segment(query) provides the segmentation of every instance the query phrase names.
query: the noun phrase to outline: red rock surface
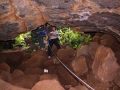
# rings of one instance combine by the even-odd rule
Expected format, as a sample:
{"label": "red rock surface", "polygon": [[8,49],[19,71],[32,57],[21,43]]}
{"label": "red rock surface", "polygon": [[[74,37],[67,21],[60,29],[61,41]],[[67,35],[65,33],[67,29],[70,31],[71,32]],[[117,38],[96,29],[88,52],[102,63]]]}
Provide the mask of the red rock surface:
{"label": "red rock surface", "polygon": [[84,0],[86,1],[78,0],[73,0],[67,1],[61,0],[51,0],[53,1],[45,0],[9,0],[11,1],[5,0],[1,0],[0,3],[0,40],[6,40],[15,38],[17,36],[21,33],[22,33],[33,30],[40,26],[41,25],[45,24],[47,22],[51,24],[51,25],[55,25],[60,27],[70,26],[79,31],[102,31],[106,31],[111,33],[116,36],[116,35],[120,36],[119,30],[120,28],[120,8],[119,10],[120,5],[119,0]]}

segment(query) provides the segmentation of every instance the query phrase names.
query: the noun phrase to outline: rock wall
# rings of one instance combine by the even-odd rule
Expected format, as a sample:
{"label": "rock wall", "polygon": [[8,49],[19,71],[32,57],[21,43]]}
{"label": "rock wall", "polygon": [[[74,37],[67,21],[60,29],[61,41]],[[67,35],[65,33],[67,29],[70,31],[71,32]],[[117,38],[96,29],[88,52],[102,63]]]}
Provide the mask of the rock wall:
{"label": "rock wall", "polygon": [[104,32],[108,32],[112,34],[118,38],[119,40],[120,32],[120,1],[118,0],[73,0],[0,0],[0,40],[7,40],[15,38],[15,37],[21,33],[26,33],[24,32],[30,31],[35,29],[41,25],[45,24],[45,22],[47,22],[53,25],[55,25],[59,27],[63,27],[68,26],[72,27],[76,30],[81,31],[87,31]]}

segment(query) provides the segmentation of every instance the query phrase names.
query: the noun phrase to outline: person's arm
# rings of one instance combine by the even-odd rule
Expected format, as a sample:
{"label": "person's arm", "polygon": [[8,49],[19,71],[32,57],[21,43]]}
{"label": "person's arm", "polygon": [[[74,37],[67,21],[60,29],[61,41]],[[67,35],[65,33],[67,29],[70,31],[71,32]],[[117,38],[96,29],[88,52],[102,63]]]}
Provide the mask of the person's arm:
{"label": "person's arm", "polygon": [[48,35],[49,37],[52,36],[52,33],[48,33],[47,37]]}
{"label": "person's arm", "polygon": [[53,34],[50,36],[58,36],[58,34]]}
{"label": "person's arm", "polygon": [[57,33],[54,34],[53,32],[52,36],[58,36],[59,34],[58,30]]}

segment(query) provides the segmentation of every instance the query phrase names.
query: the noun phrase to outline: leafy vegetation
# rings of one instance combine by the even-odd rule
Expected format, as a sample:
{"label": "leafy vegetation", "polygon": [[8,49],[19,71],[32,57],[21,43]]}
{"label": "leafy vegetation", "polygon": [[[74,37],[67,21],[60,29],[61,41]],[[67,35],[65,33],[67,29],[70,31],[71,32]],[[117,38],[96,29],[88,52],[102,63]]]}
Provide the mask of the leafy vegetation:
{"label": "leafy vegetation", "polygon": [[73,47],[75,49],[79,47],[84,44],[88,44],[91,39],[92,41],[92,39],[91,35],[89,35],[85,36],[84,32],[78,32],[74,31],[69,28],[60,28],[59,30],[60,34],[59,39],[60,39],[60,43],[63,45],[65,45]]}
{"label": "leafy vegetation", "polygon": [[30,33],[32,32],[28,32],[24,34],[21,34],[15,38],[15,42],[14,47],[19,47],[20,46],[25,50],[27,50],[29,47],[26,45],[25,38],[31,38],[31,37]]}

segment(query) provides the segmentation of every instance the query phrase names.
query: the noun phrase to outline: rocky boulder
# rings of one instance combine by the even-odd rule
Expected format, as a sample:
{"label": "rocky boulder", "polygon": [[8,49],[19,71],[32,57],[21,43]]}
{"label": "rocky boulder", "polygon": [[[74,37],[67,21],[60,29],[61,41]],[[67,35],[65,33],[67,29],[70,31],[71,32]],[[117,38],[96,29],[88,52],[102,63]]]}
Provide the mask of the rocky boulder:
{"label": "rocky boulder", "polygon": [[0,89],[3,90],[31,90],[29,89],[24,88],[17,86],[15,86],[0,79]]}
{"label": "rocky boulder", "polygon": [[108,82],[112,81],[115,77],[115,75],[118,73],[116,72],[119,67],[120,67],[116,61],[116,58],[113,52],[110,48],[103,46],[99,46],[96,52],[95,58],[93,63],[92,68],[94,75],[102,82]]}
{"label": "rocky boulder", "polygon": [[51,80],[46,80],[40,81],[34,85],[34,87],[30,90],[65,90],[60,84],[57,80],[53,79]]}

